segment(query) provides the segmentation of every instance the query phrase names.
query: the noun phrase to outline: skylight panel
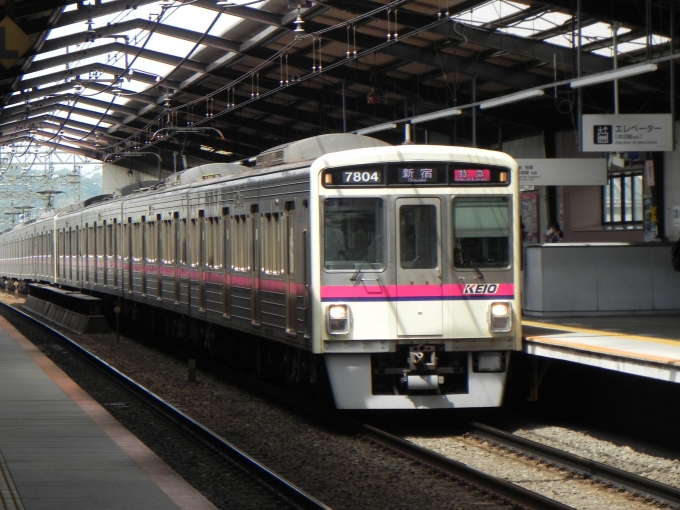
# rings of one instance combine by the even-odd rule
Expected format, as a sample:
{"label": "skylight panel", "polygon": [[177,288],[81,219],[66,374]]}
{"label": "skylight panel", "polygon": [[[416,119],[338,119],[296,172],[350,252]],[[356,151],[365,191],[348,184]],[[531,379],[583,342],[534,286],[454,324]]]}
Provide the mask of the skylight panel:
{"label": "skylight panel", "polygon": [[484,4],[456,15],[454,19],[461,22],[477,25],[490,24],[502,18],[516,14],[529,8],[529,5],[517,2],[512,2],[504,0],[492,0]]}
{"label": "skylight panel", "polygon": [[166,13],[162,19],[162,23],[179,28],[188,28],[194,31],[202,33],[206,31],[217,16],[219,23],[219,18],[226,17],[232,17],[225,14],[220,14],[219,11],[213,11],[192,5],[185,5],[180,7],[167,9]]}
{"label": "skylight panel", "polygon": [[[613,35],[611,25],[601,22],[586,26],[581,29],[582,38],[585,45],[588,42],[592,42],[611,38]],[[627,28],[619,28],[618,33],[619,35],[624,34],[631,30]]]}
{"label": "skylight panel", "polygon": [[[179,57],[184,57],[187,53],[191,52],[195,45],[195,42],[174,38],[173,37],[157,33],[153,33],[145,46],[146,49],[168,54]],[[143,43],[142,41],[135,46],[141,47]]]}
{"label": "skylight panel", "polygon": [[524,37],[531,37],[555,28],[564,26],[571,18],[569,15],[557,12],[545,12],[540,15],[530,17],[512,25],[504,28],[500,28],[499,30],[507,33]]}
{"label": "skylight panel", "polygon": [[137,57],[134,62],[130,59],[131,68],[136,69],[143,70],[145,73],[154,74],[158,76],[164,76],[171,72],[174,68],[174,66],[142,57]]}
{"label": "skylight panel", "polygon": [[[75,113],[71,112],[71,114],[67,117],[71,120],[78,122],[84,123],[90,125],[94,128],[97,127],[105,129],[111,127],[112,125],[111,123],[102,121],[99,122],[91,117],[85,116]],[[63,111],[58,111],[53,113],[52,115],[59,118],[66,119],[68,112],[68,108]]]}
{"label": "skylight panel", "polygon": [[[617,44],[618,55],[642,50],[647,47],[648,40],[646,36],[631,41],[623,42]],[[667,44],[670,40],[669,38],[653,34],[651,44],[652,46],[663,45]],[[608,57],[613,57],[614,53],[613,46],[609,46],[604,48],[599,49],[592,52],[593,53]]]}

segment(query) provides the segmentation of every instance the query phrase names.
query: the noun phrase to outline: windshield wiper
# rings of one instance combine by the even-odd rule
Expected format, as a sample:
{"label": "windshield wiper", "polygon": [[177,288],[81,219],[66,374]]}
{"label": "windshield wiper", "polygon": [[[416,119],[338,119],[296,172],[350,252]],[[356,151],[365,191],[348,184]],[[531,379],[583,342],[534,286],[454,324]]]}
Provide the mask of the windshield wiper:
{"label": "windshield wiper", "polygon": [[477,266],[472,264],[472,259],[467,254],[463,248],[459,240],[456,247],[460,250],[461,256],[461,262],[465,265],[466,260],[470,262],[470,266],[473,270],[475,274],[476,278],[483,280],[484,276]]}
{"label": "windshield wiper", "polygon": [[368,257],[371,249],[377,241],[382,236],[378,235],[374,239],[368,247],[364,256],[359,266],[356,270],[354,274],[350,278],[351,281],[356,282],[356,280]]}

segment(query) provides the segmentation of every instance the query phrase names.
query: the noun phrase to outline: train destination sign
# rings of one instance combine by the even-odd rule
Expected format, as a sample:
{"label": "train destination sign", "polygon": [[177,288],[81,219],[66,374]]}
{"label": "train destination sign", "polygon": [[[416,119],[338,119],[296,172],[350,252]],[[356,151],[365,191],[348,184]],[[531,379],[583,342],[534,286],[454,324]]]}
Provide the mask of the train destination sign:
{"label": "train destination sign", "polygon": [[491,173],[490,169],[454,169],[453,174],[454,182],[458,183],[463,182],[491,182]]}
{"label": "train destination sign", "polygon": [[428,184],[437,183],[437,168],[431,167],[422,167],[413,166],[409,167],[398,168],[397,181],[398,183],[409,184]]}
{"label": "train destination sign", "polygon": [[507,185],[510,181],[510,169],[498,166],[487,166],[480,164],[464,164],[460,162],[418,162],[407,166],[403,163],[388,163],[384,165],[364,165],[333,168],[324,170],[322,177],[322,184],[326,187],[372,187],[395,186],[403,187],[412,186],[466,186]]}

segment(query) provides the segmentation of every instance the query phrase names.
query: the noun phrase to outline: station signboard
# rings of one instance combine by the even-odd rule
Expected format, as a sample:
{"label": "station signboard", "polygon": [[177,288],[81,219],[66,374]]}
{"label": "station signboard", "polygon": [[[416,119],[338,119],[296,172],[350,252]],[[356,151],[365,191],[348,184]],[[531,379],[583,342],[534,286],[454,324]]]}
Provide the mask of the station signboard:
{"label": "station signboard", "polygon": [[581,151],[587,152],[673,151],[672,124],[672,114],[597,114],[597,115],[582,115],[582,144]]}
{"label": "station signboard", "polygon": [[572,159],[552,158],[550,159],[516,159],[519,166],[520,185],[527,186],[562,185],[568,186],[591,185],[607,185],[607,158],[578,158]]}

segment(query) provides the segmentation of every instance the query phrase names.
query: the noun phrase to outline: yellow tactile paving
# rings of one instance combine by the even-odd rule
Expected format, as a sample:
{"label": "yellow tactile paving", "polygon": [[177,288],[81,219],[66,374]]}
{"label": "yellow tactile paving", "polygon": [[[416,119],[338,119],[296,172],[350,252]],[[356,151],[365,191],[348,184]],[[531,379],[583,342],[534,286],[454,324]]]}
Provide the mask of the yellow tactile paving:
{"label": "yellow tactile paving", "polygon": [[680,358],[676,358],[665,356],[660,356],[646,353],[636,352],[599,346],[591,344],[580,343],[569,340],[562,340],[546,337],[532,337],[526,337],[527,341],[540,344],[571,348],[589,352],[605,354],[633,359],[673,365],[680,365]]}
{"label": "yellow tactile paving", "polygon": [[[624,333],[605,331],[593,329],[575,327],[552,323],[538,322],[522,320],[522,325],[563,331],[567,332],[580,333],[596,336],[607,337],[620,337],[632,340],[636,340],[680,347],[680,341],[672,339],[635,335]],[[539,336],[534,336],[530,338],[543,338]]]}

